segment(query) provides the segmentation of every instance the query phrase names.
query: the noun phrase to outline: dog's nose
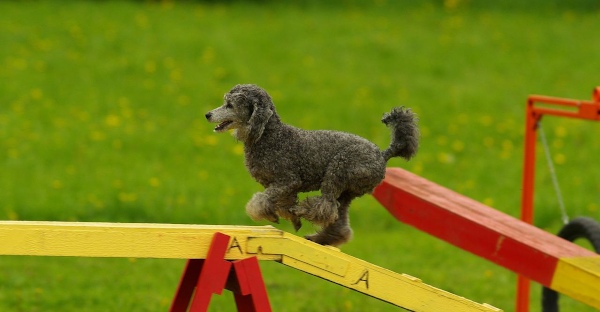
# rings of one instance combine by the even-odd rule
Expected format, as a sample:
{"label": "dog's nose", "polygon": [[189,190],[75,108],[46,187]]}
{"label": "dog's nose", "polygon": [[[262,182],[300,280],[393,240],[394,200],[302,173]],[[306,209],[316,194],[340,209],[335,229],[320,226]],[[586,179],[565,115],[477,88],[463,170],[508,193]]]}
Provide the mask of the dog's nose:
{"label": "dog's nose", "polygon": [[212,115],[212,114],[213,113],[209,112],[205,114],[206,119],[209,120],[210,120],[210,119]]}

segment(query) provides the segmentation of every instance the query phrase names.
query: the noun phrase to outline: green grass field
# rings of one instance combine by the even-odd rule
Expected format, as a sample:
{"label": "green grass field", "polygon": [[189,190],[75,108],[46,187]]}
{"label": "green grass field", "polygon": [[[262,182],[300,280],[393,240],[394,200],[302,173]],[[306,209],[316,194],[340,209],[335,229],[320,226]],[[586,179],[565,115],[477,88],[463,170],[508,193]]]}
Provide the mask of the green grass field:
{"label": "green grass field", "polygon": [[[411,161],[392,160],[388,165],[407,169],[514,216],[519,214],[525,99],[532,93],[589,100],[593,88],[599,85],[600,46],[595,39],[600,28],[600,7],[596,1],[471,1],[463,0],[396,2],[383,0],[366,3],[355,1],[316,2],[226,1],[153,2],[137,1],[10,1],[0,2],[0,188],[0,219],[221,224],[255,224],[245,215],[244,206],[253,193],[262,189],[243,168],[242,146],[227,134],[217,135],[203,117],[206,111],[221,104],[222,95],[237,83],[257,83],[271,92],[283,121],[306,129],[334,129],[357,133],[385,148],[390,134],[379,118],[393,106],[407,105],[421,117],[422,144],[419,154]],[[169,260],[0,257],[0,311],[164,311],[168,307],[185,262]],[[354,202],[350,212],[356,239],[341,248],[344,252],[392,270],[417,276],[427,283],[471,299],[514,311],[515,274],[395,221],[373,198],[366,196]],[[599,124],[547,117],[543,122],[569,214],[597,217],[600,213]],[[397,311],[394,307],[274,263],[261,263],[274,311]],[[560,228],[560,212],[540,148],[536,200],[536,225],[553,232]],[[234,308],[231,294],[215,297],[210,311],[228,311]],[[564,299],[565,311],[593,311],[581,304]],[[539,286],[534,284],[531,308],[539,311]],[[292,232],[288,223],[276,227]],[[301,234],[314,230],[306,225]]]}

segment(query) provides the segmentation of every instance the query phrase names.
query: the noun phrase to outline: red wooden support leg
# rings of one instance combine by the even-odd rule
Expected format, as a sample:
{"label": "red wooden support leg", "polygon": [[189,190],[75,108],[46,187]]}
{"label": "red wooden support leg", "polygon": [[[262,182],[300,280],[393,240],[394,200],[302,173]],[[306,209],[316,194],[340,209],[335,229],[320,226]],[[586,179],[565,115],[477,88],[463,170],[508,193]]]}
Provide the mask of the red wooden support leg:
{"label": "red wooden support leg", "polygon": [[258,262],[257,257],[253,257],[235,261],[233,264],[234,274],[230,277],[235,280],[235,284],[230,283],[228,289],[234,292],[237,309],[241,312],[272,312],[269,302],[268,297]]}
{"label": "red wooden support leg", "polygon": [[253,257],[231,262],[224,259],[229,245],[230,236],[220,233],[215,233],[207,255],[205,259],[192,259],[188,261],[169,312],[186,312],[192,298],[190,312],[207,311],[212,294],[221,294],[222,290],[226,288],[234,292],[238,311],[247,312],[271,312],[269,301],[257,258]]}
{"label": "red wooden support leg", "polygon": [[193,292],[193,297],[190,310],[194,312],[206,311],[213,293],[220,294],[225,287],[232,264],[224,259],[229,244],[230,236],[220,233],[215,233],[213,237],[211,245],[207,254],[206,259],[190,259],[188,262],[170,310],[172,312],[185,312],[188,307]]}
{"label": "red wooden support leg", "polygon": [[190,311],[193,312],[207,311],[212,294],[221,294],[226,285],[227,280],[232,263],[224,259],[229,244],[230,236],[220,233],[215,233],[200,275],[196,285],[196,291],[192,300]]}
{"label": "red wooden support leg", "polygon": [[203,267],[204,259],[189,259],[187,263],[181,278],[178,288],[171,306],[169,310],[171,312],[186,312],[195,289],[202,267]]}

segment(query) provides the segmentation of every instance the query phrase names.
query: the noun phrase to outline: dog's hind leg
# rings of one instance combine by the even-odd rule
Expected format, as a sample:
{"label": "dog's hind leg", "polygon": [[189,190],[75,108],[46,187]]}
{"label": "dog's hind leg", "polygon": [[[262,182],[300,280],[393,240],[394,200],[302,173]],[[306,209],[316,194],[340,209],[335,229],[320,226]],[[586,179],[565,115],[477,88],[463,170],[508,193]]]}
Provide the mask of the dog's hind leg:
{"label": "dog's hind leg", "polygon": [[336,221],[328,225],[318,232],[314,234],[304,237],[307,239],[322,245],[338,246],[349,241],[352,237],[352,230],[350,226],[348,210],[351,202],[356,196],[348,192],[344,192],[338,199],[340,205],[338,211],[338,217]]}
{"label": "dog's hind leg", "polygon": [[344,190],[348,188],[348,183],[351,183],[346,170],[348,160],[345,155],[347,148],[338,153],[330,162],[322,179],[320,187],[321,195],[306,198],[295,207],[293,209],[293,213],[303,218],[312,223],[324,228],[335,222],[339,216],[338,211],[340,207],[340,203],[338,200]]}
{"label": "dog's hind leg", "polygon": [[304,200],[298,205],[294,209],[295,214],[302,217],[311,222],[320,226],[325,227],[335,222],[339,217],[338,211],[341,204],[339,200],[342,196],[343,192],[349,192],[358,196],[371,191],[383,178],[385,170],[385,162],[376,146],[356,144],[341,149],[337,155],[332,158],[322,179],[321,186],[321,196],[309,197]]}
{"label": "dog's hind leg", "polygon": [[324,227],[334,222],[338,219],[338,210],[340,203],[334,198],[322,196],[306,197],[305,199],[292,209],[292,214],[304,218],[308,221],[317,225]]}

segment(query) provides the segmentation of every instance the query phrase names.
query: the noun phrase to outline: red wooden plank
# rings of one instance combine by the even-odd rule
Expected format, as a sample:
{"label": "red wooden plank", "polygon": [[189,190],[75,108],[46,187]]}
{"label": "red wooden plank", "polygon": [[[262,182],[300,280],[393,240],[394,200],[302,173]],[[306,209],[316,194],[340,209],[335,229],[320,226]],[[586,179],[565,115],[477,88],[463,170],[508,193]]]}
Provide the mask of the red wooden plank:
{"label": "red wooden plank", "polygon": [[388,168],[385,179],[374,191],[373,196],[397,219],[441,239],[545,285],[550,285],[558,259],[564,257],[594,256],[593,252],[580,247],[522,221],[434,183],[426,179],[399,168]]}

